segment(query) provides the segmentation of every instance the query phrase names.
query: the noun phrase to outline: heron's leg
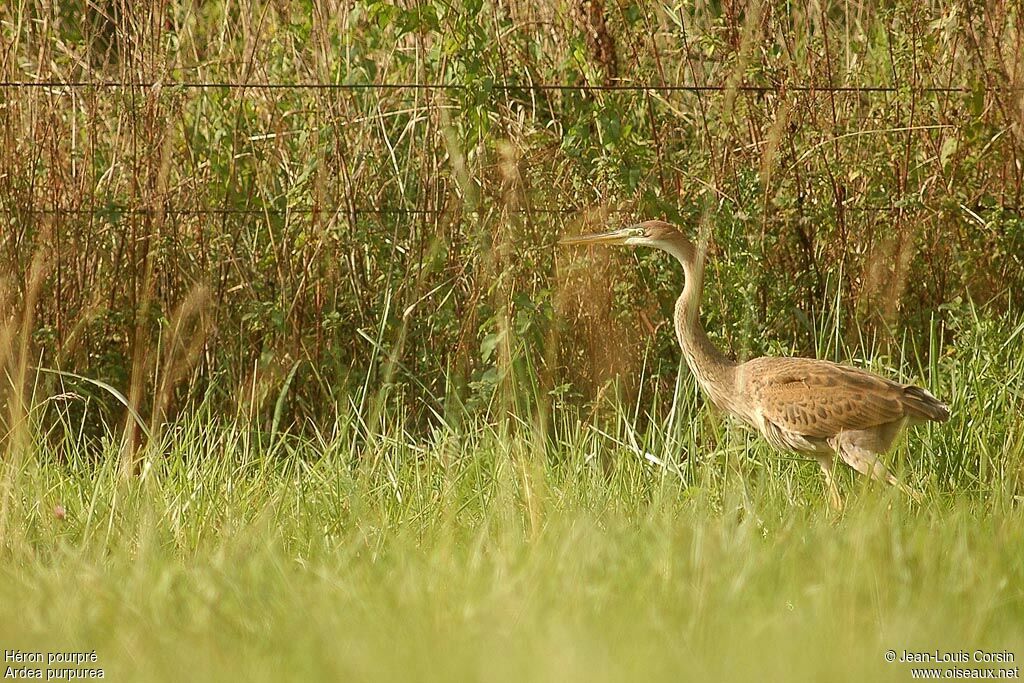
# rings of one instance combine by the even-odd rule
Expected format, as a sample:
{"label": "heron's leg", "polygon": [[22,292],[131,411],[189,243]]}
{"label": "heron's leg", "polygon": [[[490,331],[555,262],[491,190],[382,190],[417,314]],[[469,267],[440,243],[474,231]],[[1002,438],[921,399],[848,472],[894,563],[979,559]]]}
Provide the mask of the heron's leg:
{"label": "heron's leg", "polygon": [[866,476],[874,480],[884,481],[900,490],[916,502],[920,502],[922,498],[920,493],[904,484],[889,472],[876,453],[850,442],[849,440],[839,440],[837,451],[840,456],[847,464]]}
{"label": "heron's leg", "polygon": [[842,511],[843,505],[836,482],[833,475],[834,455],[830,453],[826,455],[821,455],[817,458],[823,473],[826,485],[830,506],[837,511]]}

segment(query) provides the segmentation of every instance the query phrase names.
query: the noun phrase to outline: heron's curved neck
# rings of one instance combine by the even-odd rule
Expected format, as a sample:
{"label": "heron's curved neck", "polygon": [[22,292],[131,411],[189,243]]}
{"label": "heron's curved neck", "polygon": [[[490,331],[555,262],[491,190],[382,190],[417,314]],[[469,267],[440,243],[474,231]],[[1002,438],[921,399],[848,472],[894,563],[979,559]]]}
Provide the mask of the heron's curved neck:
{"label": "heron's curved neck", "polygon": [[677,338],[687,363],[701,387],[718,407],[728,409],[733,395],[736,363],[727,358],[709,339],[700,321],[699,308],[703,292],[704,276],[704,257],[685,253],[681,248],[672,245],[668,251],[683,265],[685,282],[683,291],[676,302],[674,320]]}

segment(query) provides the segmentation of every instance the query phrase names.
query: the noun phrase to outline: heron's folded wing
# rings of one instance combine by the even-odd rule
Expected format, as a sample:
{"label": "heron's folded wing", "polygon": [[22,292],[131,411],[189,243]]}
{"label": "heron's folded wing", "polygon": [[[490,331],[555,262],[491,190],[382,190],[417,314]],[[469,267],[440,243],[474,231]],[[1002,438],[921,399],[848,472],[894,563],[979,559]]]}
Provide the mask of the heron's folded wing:
{"label": "heron's folded wing", "polygon": [[755,392],[761,413],[765,419],[783,430],[809,437],[827,438],[847,430],[860,430],[891,422],[905,416],[904,408],[899,398],[903,386],[862,370],[810,359],[762,359],[778,363],[765,362],[755,382]]}

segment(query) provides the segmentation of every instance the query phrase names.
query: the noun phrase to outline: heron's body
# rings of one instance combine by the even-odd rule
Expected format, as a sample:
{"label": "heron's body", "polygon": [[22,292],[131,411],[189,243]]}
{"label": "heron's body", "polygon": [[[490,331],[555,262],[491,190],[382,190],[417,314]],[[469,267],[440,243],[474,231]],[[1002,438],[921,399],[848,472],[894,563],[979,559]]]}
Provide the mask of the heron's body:
{"label": "heron's body", "polygon": [[949,418],[948,408],[923,388],[901,384],[863,370],[811,358],[762,357],[737,364],[721,353],[709,340],[700,322],[699,308],[703,287],[703,259],[691,243],[671,225],[655,220],[633,227],[607,234],[564,240],[568,243],[602,243],[657,246],[675,256],[684,267],[685,285],[675,307],[674,319],[677,338],[688,366],[712,403],[756,429],[776,448],[810,454],[818,461],[825,475],[830,501],[836,507],[841,506],[838,491],[831,472],[836,455],[862,474],[884,480],[917,498],[917,494],[896,480],[878,458],[888,451],[904,426],[929,420],[944,421]]}

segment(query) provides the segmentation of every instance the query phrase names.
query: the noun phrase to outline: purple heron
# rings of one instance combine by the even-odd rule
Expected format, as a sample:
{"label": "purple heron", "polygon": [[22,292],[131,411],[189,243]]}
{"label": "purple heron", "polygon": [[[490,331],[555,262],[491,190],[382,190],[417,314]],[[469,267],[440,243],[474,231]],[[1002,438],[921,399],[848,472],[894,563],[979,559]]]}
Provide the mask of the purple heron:
{"label": "purple heron", "polygon": [[760,357],[739,364],[726,356],[710,341],[700,321],[699,310],[703,289],[704,259],[694,244],[673,225],[655,220],[605,233],[563,238],[561,245],[617,245],[654,247],[669,253],[681,263],[686,281],[675,306],[674,319],[676,335],[684,357],[699,386],[714,405],[759,431],[773,447],[812,455],[823,471],[830,503],[837,509],[843,505],[832,473],[836,456],[863,475],[890,483],[918,501],[921,495],[898,481],[880,460],[905,425],[933,421],[943,422],[949,419],[948,407],[923,388],[896,382],[864,370],[813,358]]}

